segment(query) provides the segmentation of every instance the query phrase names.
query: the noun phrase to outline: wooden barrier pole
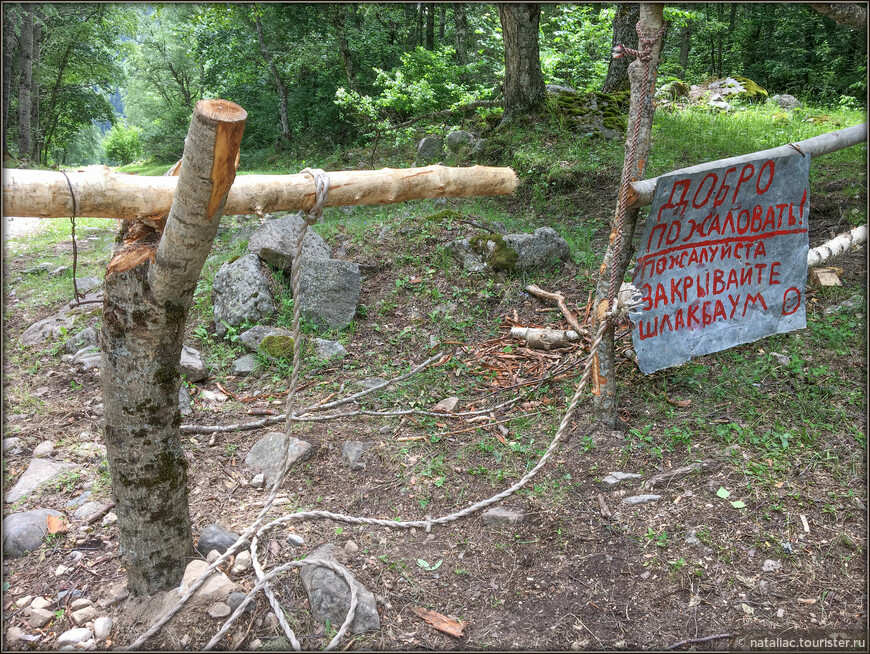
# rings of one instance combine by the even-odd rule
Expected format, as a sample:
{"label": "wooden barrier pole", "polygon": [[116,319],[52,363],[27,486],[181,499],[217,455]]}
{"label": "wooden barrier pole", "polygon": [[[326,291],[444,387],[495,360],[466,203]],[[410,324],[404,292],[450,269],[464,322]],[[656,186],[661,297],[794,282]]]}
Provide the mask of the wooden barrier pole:
{"label": "wooden barrier pole", "polygon": [[[867,124],[863,123],[848,128],[824,134],[801,141],[766,150],[709,162],[674,171],[668,174],[678,173],[687,175],[708,170],[746,163],[754,160],[785,156],[819,156],[850,147],[867,141]],[[629,202],[629,208],[637,208],[651,204],[659,177],[636,181],[631,183]]]}
{"label": "wooden barrier pole", "polygon": [[[340,206],[395,203],[430,198],[506,195],[512,194],[518,183],[516,174],[509,168],[477,166],[461,168],[433,165],[419,168],[327,172],[330,178],[330,191],[326,206]],[[179,178],[174,176],[147,177],[121,174],[102,167],[85,172],[67,173],[77,200],[77,216],[155,222],[169,212]],[[315,202],[315,186],[310,174],[288,175],[243,175],[237,177],[230,191],[224,211],[225,215],[258,214],[279,211],[308,210]],[[3,169],[3,210],[5,215],[47,218],[72,216],[73,204],[66,178],[61,172],[17,169]]]}

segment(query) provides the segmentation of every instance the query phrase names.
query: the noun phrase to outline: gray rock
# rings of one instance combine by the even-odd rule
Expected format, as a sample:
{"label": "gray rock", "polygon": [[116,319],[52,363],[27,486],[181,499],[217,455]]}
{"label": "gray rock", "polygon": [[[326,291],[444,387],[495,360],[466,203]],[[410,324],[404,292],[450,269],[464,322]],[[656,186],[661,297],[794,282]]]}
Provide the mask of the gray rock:
{"label": "gray rock", "polygon": [[546,89],[548,93],[560,95],[565,94],[577,95],[578,93],[575,89],[566,86],[551,84],[546,85]]}
{"label": "gray rock", "polygon": [[3,455],[17,455],[23,453],[24,449],[23,442],[20,437],[9,437],[2,440],[2,451]]}
{"label": "gray rock", "polygon": [[437,163],[442,160],[444,153],[444,144],[441,138],[435,137],[425,137],[418,143],[417,150],[417,156],[415,162],[415,166],[425,166],[430,164]]}
{"label": "gray rock", "polygon": [[692,530],[686,537],[684,541],[686,545],[697,547],[703,547],[703,544],[697,536],[696,530]]}
{"label": "gray rock", "polygon": [[83,608],[88,607],[93,605],[93,602],[87,598],[81,597],[72,601],[69,606],[70,610],[77,611]]}
{"label": "gray rock", "polygon": [[15,485],[6,495],[5,501],[9,504],[13,503],[29,494],[42,485],[56,479],[66,472],[70,472],[78,469],[77,465],[34,458],[30,463],[27,469],[21,476]]}
{"label": "gray rock", "polygon": [[32,324],[23,332],[19,338],[19,342],[26,346],[30,346],[42,343],[46,341],[52,341],[57,340],[73,326],[73,318],[65,315],[58,315],[43,319]]}
{"label": "gray rock", "polygon": [[33,449],[32,455],[34,458],[41,457],[45,457],[50,455],[55,447],[55,442],[48,440],[42,442]]}
{"label": "gray rock", "polygon": [[[234,611],[239,607],[246,598],[246,593],[240,592],[233,592],[228,599],[228,604],[231,610]],[[255,611],[256,605],[256,601],[253,601],[247,604],[243,612],[246,613]]]}
{"label": "gray rock", "polygon": [[356,441],[349,441],[342,444],[342,459],[345,465],[352,471],[360,471],[365,469],[366,465],[362,460],[362,456],[368,447],[367,443]]}
{"label": "gray rock", "polygon": [[74,624],[81,625],[87,622],[92,621],[98,617],[96,609],[92,606],[88,606],[71,613],[70,616]]}
{"label": "gray rock", "polygon": [[267,278],[262,269],[259,258],[254,254],[249,254],[231,263],[224,263],[215,276],[213,284],[214,319],[216,334],[222,339],[228,330],[225,324],[236,327],[246,321],[257,322],[266,318],[274,312],[276,308],[274,300],[270,291]]}
{"label": "gray rock", "polygon": [[79,293],[83,293],[87,294],[96,289],[101,289],[103,284],[103,280],[97,277],[91,276],[87,276],[76,279],[76,287]]}
{"label": "gray rock", "polygon": [[304,538],[296,534],[290,533],[287,537],[287,542],[294,546],[300,547],[305,544]]}
{"label": "gray rock", "polygon": [[355,263],[341,260],[304,258],[299,278],[299,295],[300,309],[305,317],[319,326],[329,328],[342,328],[353,320],[359,300],[361,285],[359,266]]}
{"label": "gray rock", "polygon": [[466,131],[458,130],[448,134],[446,142],[448,147],[451,152],[458,153],[473,148],[476,140],[473,134]]}
{"label": "gray rock", "polygon": [[105,504],[95,501],[88,501],[83,504],[74,511],[73,517],[77,519],[85,519],[99,512],[104,508]]}
{"label": "gray rock", "polygon": [[609,474],[602,479],[602,482],[610,486],[616,485],[622,481],[638,479],[642,479],[642,475],[634,473],[627,473],[616,471]]}
{"label": "gray rock", "polygon": [[327,339],[314,338],[314,349],[317,356],[327,360],[334,358],[342,358],[348,353],[342,344],[336,341],[326,340]]}
{"label": "gray rock", "polygon": [[781,565],[777,560],[768,559],[763,562],[762,569],[765,572],[772,572],[777,570],[781,568]]}
{"label": "gray rock", "polygon": [[53,277],[59,277],[65,274],[70,271],[70,266],[60,266],[50,271],[49,275]]}
{"label": "gray rock", "polygon": [[791,110],[802,107],[802,103],[792,95],[788,94],[777,94],[770,98],[768,102],[775,102],[780,108]]}
{"label": "gray rock", "polygon": [[647,494],[638,495],[624,498],[621,503],[631,506],[648,503],[657,501],[661,499],[661,495]]}
{"label": "gray rock", "polygon": [[96,346],[87,346],[77,351],[72,357],[71,362],[73,366],[81,366],[83,370],[99,369],[101,365],[101,356],[100,349]]}
{"label": "gray rock", "polygon": [[34,274],[47,273],[54,269],[54,265],[48,262],[43,262],[23,271],[24,274]]}
{"label": "gray rock", "polygon": [[[300,231],[305,223],[304,214],[300,213],[265,222],[250,238],[247,249],[274,267],[279,270],[290,271]],[[332,254],[331,248],[326,243],[316,232],[309,228],[303,240],[302,258],[323,259],[330,259]]]}
{"label": "gray rock", "polygon": [[486,270],[486,266],[479,255],[472,250],[470,243],[468,239],[458,239],[446,245],[447,250],[454,259],[462,265],[464,269],[470,272],[482,272]]}
{"label": "gray rock", "polygon": [[376,377],[359,380],[357,383],[365,389],[369,389],[385,384],[386,380],[382,378]]}
{"label": "gray rock", "polygon": [[[329,569],[319,566],[306,566],[301,569],[301,578],[308,597],[313,619],[324,624],[327,619],[337,628],[345,621],[350,604],[350,590],[343,576]],[[369,631],[376,631],[381,627],[374,594],[351,576],[357,591],[358,602],[354,618],[349,627],[349,632],[356,634]],[[306,561],[325,560],[338,565],[345,570],[332,555],[333,545],[327,544],[318,548],[306,557]]]}
{"label": "gray rock", "polygon": [[211,617],[216,619],[225,618],[229,616],[232,612],[232,611],[229,605],[223,602],[217,602],[210,607],[208,613]]}
{"label": "gray rock", "polygon": [[66,631],[59,636],[58,635],[57,644],[59,646],[75,645],[86,641],[93,637],[93,632],[89,629],[83,627],[79,627]]}
{"label": "gray rock", "polygon": [[20,648],[16,646],[23,640],[22,636],[26,633],[21,628],[12,626],[7,629],[4,646],[12,650],[16,650]]}
{"label": "gray rock", "polygon": [[[224,602],[235,589],[233,582],[222,572],[218,570],[214,570],[194,594],[190,600],[194,603],[201,606],[212,605],[217,602]],[[206,561],[197,559],[192,561],[187,566],[181,584],[182,592],[186,592],[193,582],[205,573],[209,565]]]}
{"label": "gray rock", "polygon": [[246,354],[233,362],[232,371],[233,374],[239,376],[245,376],[250,374],[255,371],[260,364],[258,356],[255,354]]}
{"label": "gray rock", "polygon": [[240,535],[229,531],[217,524],[211,524],[203,529],[197,544],[197,549],[204,558],[214,549],[223,555],[238,539]]}
{"label": "gray rock", "polygon": [[253,477],[249,483],[250,487],[256,490],[259,490],[264,488],[266,484],[265,481],[265,475],[262,473],[258,473]]}
{"label": "gray rock", "polygon": [[63,517],[63,513],[50,509],[38,509],[5,516],[2,526],[2,538],[4,555],[10,557],[17,558],[37,549],[41,546],[43,539],[47,533],[47,519],[49,515],[56,517]]}
{"label": "gray rock", "polygon": [[277,335],[292,337],[292,331],[285,329],[261,325],[257,325],[245,331],[240,334],[240,342],[246,347],[254,352],[258,351],[263,340],[268,336]]}
{"label": "gray rock", "polygon": [[182,383],[179,387],[178,406],[180,413],[184,416],[188,416],[193,413],[193,409],[191,405],[191,399],[189,391],[186,385]]}
{"label": "gray rock", "polygon": [[77,334],[68,339],[64,345],[64,350],[69,353],[72,354],[86,347],[96,347],[99,343],[99,338],[97,330],[93,327],[87,327]]}
{"label": "gray rock", "polygon": [[522,511],[509,509],[501,507],[495,507],[484,512],[481,517],[484,525],[513,525],[522,523],[525,519],[525,515]]}
{"label": "gray rock", "polygon": [[509,234],[504,237],[505,244],[517,252],[518,258],[516,265],[516,270],[528,270],[550,266],[562,260],[570,260],[571,255],[568,243],[563,239],[551,227],[542,227],[535,230],[534,234]]}
{"label": "gray rock", "polygon": [[[280,471],[281,459],[283,450],[284,434],[280,432],[270,432],[254,445],[245,458],[245,464],[264,474],[266,484],[271,487]],[[306,460],[312,453],[312,447],[308,442],[290,437],[289,458],[289,467],[297,462]]]}
{"label": "gray rock", "polygon": [[104,616],[97,618],[94,622],[94,637],[98,640],[105,640],[111,633],[113,626],[113,622],[111,618]]}
{"label": "gray rock", "polygon": [[195,349],[188,346],[184,345],[182,349],[180,360],[180,373],[186,376],[189,382],[195,383],[203,380],[208,377],[208,370],[200,352]]}
{"label": "gray rock", "polygon": [[92,493],[91,491],[83,491],[79,496],[68,501],[64,504],[64,508],[69,509],[76,509],[80,507],[87,502]]}
{"label": "gray rock", "polygon": [[54,613],[47,609],[29,608],[25,610],[25,615],[27,615],[27,624],[34,629],[40,628],[44,626],[55,617]]}
{"label": "gray rock", "polygon": [[252,559],[250,551],[245,550],[238,553],[235,558],[231,571],[232,574],[237,575],[246,572],[252,568]]}

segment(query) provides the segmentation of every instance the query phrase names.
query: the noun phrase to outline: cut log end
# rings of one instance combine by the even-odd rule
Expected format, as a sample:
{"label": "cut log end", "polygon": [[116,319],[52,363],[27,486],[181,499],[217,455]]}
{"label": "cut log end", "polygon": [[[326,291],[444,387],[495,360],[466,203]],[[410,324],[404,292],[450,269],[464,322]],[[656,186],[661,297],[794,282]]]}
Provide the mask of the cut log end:
{"label": "cut log end", "polygon": [[230,101],[219,99],[207,99],[198,101],[193,112],[198,113],[207,119],[217,122],[244,122],[247,117],[247,113],[242,107],[235,103]]}
{"label": "cut log end", "polygon": [[123,245],[113,256],[107,268],[106,276],[130,270],[145,262],[154,263],[157,249],[160,241],[160,232],[150,225],[142,222],[135,221],[127,224],[123,236]]}

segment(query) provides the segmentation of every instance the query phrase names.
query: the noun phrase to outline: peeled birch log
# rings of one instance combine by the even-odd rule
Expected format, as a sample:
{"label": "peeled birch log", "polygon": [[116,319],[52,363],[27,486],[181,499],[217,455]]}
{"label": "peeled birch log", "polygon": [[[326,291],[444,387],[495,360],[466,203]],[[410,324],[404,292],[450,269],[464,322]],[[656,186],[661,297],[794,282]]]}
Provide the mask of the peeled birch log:
{"label": "peeled birch log", "polygon": [[[385,204],[430,198],[508,195],[515,191],[518,181],[513,169],[478,166],[458,168],[434,165],[419,168],[329,172],[330,188],[326,206]],[[85,172],[67,173],[77,200],[77,216],[151,221],[168,214],[178,182],[178,176],[152,177],[120,174],[103,167]],[[230,191],[224,210],[225,215],[259,214],[276,211],[309,210],[315,202],[315,183],[309,174],[289,175],[249,175],[237,177]],[[60,172],[22,169],[3,169],[3,210],[5,215],[47,218],[72,216],[73,204],[66,178]]]}
{"label": "peeled birch log", "polygon": [[576,341],[580,340],[580,336],[575,330],[563,330],[539,328],[521,327],[511,327],[510,336],[514,338],[521,338],[526,340],[526,345],[531,348],[548,350],[555,347],[565,347],[572,341]]}
{"label": "peeled birch log", "polygon": [[809,250],[807,258],[807,262],[809,267],[817,266],[835,257],[845,253],[863,243],[867,242],[867,229],[866,225],[861,225],[848,232],[840,234],[831,240],[815,248]]}
{"label": "peeled birch log", "polygon": [[[820,156],[862,143],[867,141],[867,124],[863,123],[851,127],[817,136],[793,144],[789,144],[766,150],[709,162],[678,170],[668,174],[680,173],[691,174],[708,170],[745,163],[753,160],[785,156]],[[632,182],[629,191],[629,207],[634,208],[651,205],[659,177]]]}

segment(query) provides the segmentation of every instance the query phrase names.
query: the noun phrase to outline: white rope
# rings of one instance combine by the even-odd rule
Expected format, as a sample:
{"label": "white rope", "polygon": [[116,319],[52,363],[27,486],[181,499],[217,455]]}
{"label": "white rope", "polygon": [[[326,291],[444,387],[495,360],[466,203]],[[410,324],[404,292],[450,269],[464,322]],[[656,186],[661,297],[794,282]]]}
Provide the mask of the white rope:
{"label": "white rope", "polygon": [[311,560],[295,561],[280,566],[266,573],[260,563],[257,551],[260,538],[271,529],[290,522],[314,519],[329,519],[340,522],[362,525],[375,525],[399,529],[421,528],[430,533],[432,526],[453,522],[501,501],[524,487],[545,465],[565,436],[593,367],[594,355],[606,329],[616,316],[608,313],[600,324],[587,356],[583,374],[553,439],[536,465],[512,486],[497,494],[449,515],[417,521],[399,521],[351,516],[319,510],[286,514],[261,526],[265,516],[272,507],[279,488],[289,468],[290,434],[295,417],[292,410],[300,369],[300,343],[298,285],[303,240],[309,224],[314,224],[322,213],[329,187],[329,178],[323,171],[304,169],[315,178],[316,199],[299,234],[292,264],[291,283],[294,305],[293,337],[294,341],[293,366],[286,410],[287,419],[280,471],[272,485],[268,499],[255,520],[228,550],[210,565],[202,575],[195,580],[174,606],[149,629],[122,651],[136,649],[157,632],[177,613],[214,570],[240,548],[246,539],[252,536],[250,549],[253,567],[259,581],[203,650],[208,650],[215,646],[261,589],[264,593],[294,651],[301,651],[301,647],[293,631],[287,622],[283,610],[271,589],[271,582],[278,574],[292,568],[313,565],[325,567],[343,576],[351,591],[351,599],[346,618],[338,632],[324,650],[330,650],[335,647],[354,619],[357,602],[357,591],[349,572],[342,567],[325,560]]}

